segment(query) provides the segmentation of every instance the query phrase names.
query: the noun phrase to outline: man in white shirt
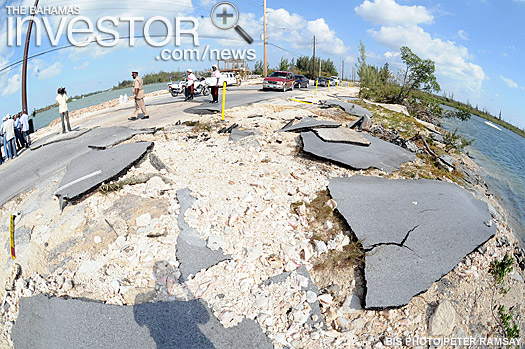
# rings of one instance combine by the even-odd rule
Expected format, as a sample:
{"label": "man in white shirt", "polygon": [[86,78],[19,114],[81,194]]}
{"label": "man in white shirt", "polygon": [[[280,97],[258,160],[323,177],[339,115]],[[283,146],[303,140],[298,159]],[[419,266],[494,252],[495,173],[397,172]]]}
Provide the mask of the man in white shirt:
{"label": "man in white shirt", "polygon": [[218,103],[218,92],[221,75],[220,71],[218,69],[217,65],[213,65],[212,67],[211,82],[210,82],[212,89],[212,97],[213,99],[211,103]]}
{"label": "man in white shirt", "polygon": [[57,92],[58,94],[56,98],[56,102],[58,103],[59,107],[59,113],[61,118],[62,128],[62,134],[66,133],[65,123],[64,119],[66,120],[67,124],[67,130],[71,133],[71,129],[69,121],[69,116],[67,102],[68,97],[65,88],[61,87],[62,88],[59,88]]}
{"label": "man in white shirt", "polygon": [[17,157],[17,151],[15,141],[15,132],[14,121],[11,115],[7,113],[6,118],[6,120],[3,124],[3,128],[2,130],[5,135],[5,137],[7,148],[7,152],[8,152],[7,156],[12,159],[16,157]]}
{"label": "man in white shirt", "polygon": [[24,112],[22,112],[22,114],[20,118],[20,121],[22,125],[22,137],[24,138],[26,147],[28,149],[31,144],[31,142],[29,132],[29,122],[28,115]]}
{"label": "man in white shirt", "polygon": [[190,68],[187,71],[187,84],[185,92],[185,97],[186,95],[185,101],[192,99],[193,99],[194,95],[194,84],[197,79],[195,75]]}

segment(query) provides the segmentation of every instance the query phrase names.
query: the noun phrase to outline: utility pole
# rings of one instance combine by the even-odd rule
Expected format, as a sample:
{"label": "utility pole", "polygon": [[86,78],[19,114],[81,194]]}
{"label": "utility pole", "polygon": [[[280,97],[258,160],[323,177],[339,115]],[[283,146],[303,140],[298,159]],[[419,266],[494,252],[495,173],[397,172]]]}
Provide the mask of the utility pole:
{"label": "utility pole", "polygon": [[320,59],[319,75],[319,78],[321,76],[322,72],[322,59]]}
{"label": "utility pole", "polygon": [[[27,99],[27,61],[29,49],[31,31],[32,29],[33,21],[32,18],[29,22],[28,27],[25,44],[24,53],[22,72],[22,112],[28,114]],[[39,0],[35,0],[34,8],[38,7]]]}
{"label": "utility pole", "polygon": [[267,77],[267,29],[266,10],[266,0],[264,0],[264,12],[263,16],[264,20],[264,68],[263,66],[264,77]]}
{"label": "utility pole", "polygon": [[341,80],[344,80],[344,63],[345,63],[343,59],[342,64],[342,69]]}
{"label": "utility pole", "polygon": [[313,40],[313,72],[312,79],[315,80],[315,73],[316,59],[315,55],[316,43],[316,38],[314,35]]}

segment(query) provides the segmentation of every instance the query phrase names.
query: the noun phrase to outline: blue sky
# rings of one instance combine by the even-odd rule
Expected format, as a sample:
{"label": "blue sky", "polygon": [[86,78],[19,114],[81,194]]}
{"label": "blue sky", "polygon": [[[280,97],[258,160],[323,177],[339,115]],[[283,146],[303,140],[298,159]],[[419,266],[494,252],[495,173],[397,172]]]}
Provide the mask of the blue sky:
{"label": "blue sky", "polygon": [[[278,1],[268,0],[269,43],[282,47],[268,46],[269,66],[276,66],[281,57],[293,58],[299,55],[312,55],[312,37],[317,36],[317,54],[324,58],[331,58],[339,68],[341,59],[345,61],[345,75],[349,77],[358,55],[358,44],[361,39],[365,45],[369,63],[379,65],[388,62],[393,70],[400,68],[399,47],[406,45],[422,58],[428,58],[436,61],[436,74],[443,91],[454,94],[454,98],[484,108],[496,115],[501,111],[504,119],[525,128],[525,108],[522,102],[525,96],[525,68],[523,70],[525,33],[520,24],[525,16],[525,0],[483,0],[437,1],[388,0],[332,1],[328,2],[303,0]],[[83,48],[69,48],[40,56],[30,61],[28,77],[28,97],[30,110],[53,103],[58,86],[67,86],[70,96],[109,88],[121,80],[130,78],[130,70],[137,69],[141,74],[163,70],[206,69],[211,62],[156,61],[161,49],[151,47],[139,38],[135,47],[130,48],[126,39],[114,48],[104,48],[96,44]],[[88,17],[94,22],[102,16],[163,16],[171,19],[182,16],[199,18],[200,49],[209,44],[211,49],[256,49],[258,60],[263,58],[262,40],[262,0],[233,0],[240,13],[240,25],[256,40],[251,46],[244,42],[233,30],[221,31],[210,24],[209,15],[212,7],[218,1],[206,0],[101,1],[40,0],[40,6],[80,6],[80,15]],[[0,73],[0,113],[13,113],[20,109],[20,80],[21,66]],[[23,47],[8,47],[6,30],[7,6],[32,6],[33,0],[10,1],[0,0],[0,69],[20,59],[23,53]],[[52,48],[44,35],[41,47],[30,46],[30,53],[34,54]],[[39,17],[47,17],[55,30],[60,17],[51,15]],[[181,49],[194,47],[188,40],[184,40]],[[68,44],[65,35],[59,45]],[[164,48],[173,49],[175,45],[171,42]],[[118,32],[123,32],[125,27],[122,23]]]}

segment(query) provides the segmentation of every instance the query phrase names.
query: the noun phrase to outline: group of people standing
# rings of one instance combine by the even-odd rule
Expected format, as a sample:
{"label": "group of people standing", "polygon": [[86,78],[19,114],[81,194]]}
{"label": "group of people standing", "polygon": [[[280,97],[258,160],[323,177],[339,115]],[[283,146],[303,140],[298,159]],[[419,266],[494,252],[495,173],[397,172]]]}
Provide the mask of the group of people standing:
{"label": "group of people standing", "polygon": [[[218,69],[217,65],[213,65],[212,70],[210,82],[211,92],[213,100],[209,103],[218,103],[218,91],[221,74]],[[195,83],[197,79],[196,75],[193,73],[192,69],[187,69],[187,84],[185,90],[185,101],[192,100],[194,96],[194,89]]]}
{"label": "group of people standing", "polygon": [[[146,110],[144,99],[143,81],[136,70],[132,72],[133,82],[133,93],[135,104],[135,109],[133,115],[127,119],[130,120],[137,120],[139,111],[140,110],[143,115],[142,119],[148,119],[149,115]],[[218,69],[217,65],[213,65],[210,82],[211,92],[213,100],[209,103],[218,103],[218,92],[221,75],[220,71]],[[193,73],[192,69],[187,69],[187,83],[185,91],[185,101],[192,100],[194,96],[194,86],[197,79],[196,75]],[[64,115],[67,117],[67,104],[65,107],[66,114],[63,114],[61,110],[59,110],[62,120],[63,133],[65,132],[64,125]],[[61,101],[60,88],[59,91],[59,96],[57,96],[57,101],[61,106]],[[67,124],[69,129],[69,120],[67,119]],[[67,100],[67,94],[64,99]]]}
{"label": "group of people standing", "polygon": [[31,142],[29,134],[29,116],[25,113],[21,112],[12,116],[8,114],[3,118],[0,130],[1,139],[3,147],[5,156],[2,155],[1,148],[0,151],[0,163],[8,159],[12,159],[18,156],[18,151],[25,147],[26,148],[30,147]]}

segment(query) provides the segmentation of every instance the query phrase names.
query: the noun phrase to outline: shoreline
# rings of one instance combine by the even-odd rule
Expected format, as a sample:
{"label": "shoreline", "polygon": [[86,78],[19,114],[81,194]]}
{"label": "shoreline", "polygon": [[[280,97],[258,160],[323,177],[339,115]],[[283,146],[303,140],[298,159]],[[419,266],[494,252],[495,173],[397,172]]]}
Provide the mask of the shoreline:
{"label": "shoreline", "polygon": [[[63,213],[57,211],[55,202],[41,202],[36,212],[23,217],[19,225],[30,224],[35,226],[31,243],[36,260],[22,270],[25,279],[34,281],[35,290],[25,287],[23,278],[17,280],[13,298],[40,293],[76,298],[85,297],[111,304],[135,304],[138,294],[155,293],[149,301],[168,301],[173,297],[187,300],[187,289],[209,304],[224,325],[231,326],[252,312],[251,287],[299,263],[312,267],[311,274],[325,301],[322,310],[328,329],[308,331],[292,328],[287,314],[272,311],[284,302],[293,302],[287,288],[294,287],[293,279],[280,286],[272,286],[270,294],[266,294],[270,313],[260,324],[277,348],[289,345],[312,348],[361,345],[367,347],[386,346],[385,338],[425,336],[433,310],[446,299],[455,303],[457,332],[449,334],[458,337],[483,337],[493,333],[496,326],[490,316],[491,276],[488,272],[490,262],[514,251],[516,240],[503,222],[495,216],[496,235],[466,257],[422,294],[414,297],[406,307],[377,311],[345,308],[344,303],[351,296],[361,297],[365,289],[359,264],[346,269],[318,270],[315,266],[327,256],[311,246],[313,256],[307,257],[301,246],[310,246],[307,228],[301,228],[309,213],[289,214],[293,202],[312,201],[330,178],[359,174],[403,179],[401,173],[385,176],[380,170],[353,171],[332,164],[296,156],[295,135],[273,132],[291,118],[319,114],[322,118],[341,121],[347,118],[342,111],[301,108],[292,102],[280,99],[227,110],[228,123],[236,122],[246,127],[257,127],[262,133],[256,137],[261,147],[259,151],[231,143],[216,132],[221,125],[218,116],[192,118],[209,123],[210,131],[205,127],[196,131],[186,126],[166,125],[162,134],[137,136],[134,140],[155,141],[155,155],[174,170],[175,175],[164,172],[176,185],[170,185],[155,177],[145,184],[129,185],[116,192],[104,194],[96,191],[74,206],[67,206]],[[177,228],[174,215],[179,209],[174,189],[188,186],[199,200],[185,216],[190,225],[206,238],[213,236],[234,259],[199,273],[184,286],[168,283],[163,275],[151,276],[156,261],[169,261],[175,258]],[[118,207],[134,206],[139,198],[166,214],[152,212],[151,222],[147,229],[169,229],[170,233],[153,238],[146,236],[134,221],[148,212],[135,209],[125,221],[118,218]],[[44,188],[36,188],[30,192],[21,194],[2,208],[1,216],[14,209],[26,210]],[[512,291],[500,301],[507,305],[523,301],[525,287],[511,280]],[[147,160],[129,170],[123,178],[132,178],[154,171]],[[473,186],[505,217],[502,207],[483,185]],[[74,116],[78,120],[85,120],[105,109],[99,105],[86,108]],[[87,270],[89,261],[107,266],[104,272]],[[457,160],[475,169],[476,163],[462,153]],[[45,242],[51,245],[45,249],[58,255],[52,259],[38,251]],[[99,216],[107,217],[114,230],[109,229]],[[51,132],[56,125],[48,125],[41,133]],[[311,100],[326,98],[324,91]],[[129,245],[136,247],[139,251],[127,251]],[[246,254],[256,252],[257,256],[248,259]],[[272,212],[271,219],[265,218],[265,211]],[[165,268],[178,268],[175,261]],[[216,230],[213,226],[225,226],[224,230]],[[197,138],[188,138],[186,134],[191,132]],[[56,262],[55,271],[47,270]],[[270,235],[265,227],[273,227]],[[132,283],[122,282],[127,277]],[[118,278],[119,287],[113,286]],[[260,114],[262,118],[249,118]]]}

